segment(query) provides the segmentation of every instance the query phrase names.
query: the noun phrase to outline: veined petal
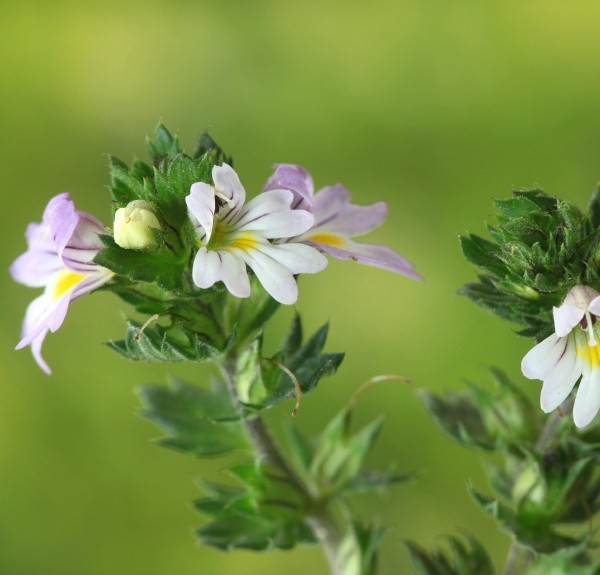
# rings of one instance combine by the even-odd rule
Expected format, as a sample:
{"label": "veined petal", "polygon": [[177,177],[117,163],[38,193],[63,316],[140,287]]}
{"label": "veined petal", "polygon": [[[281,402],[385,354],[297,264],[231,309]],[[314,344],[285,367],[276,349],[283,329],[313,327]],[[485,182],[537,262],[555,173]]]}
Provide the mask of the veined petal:
{"label": "veined petal", "polygon": [[59,252],[65,266],[75,271],[84,272],[92,272],[100,267],[92,261],[92,260],[104,246],[99,236],[109,234],[107,228],[98,220],[93,216],[84,212],[79,212],[80,219],[62,252]]}
{"label": "veined petal", "polygon": [[185,199],[191,218],[193,224],[197,231],[200,241],[209,241],[212,233],[214,220],[215,208],[215,193],[213,188],[207,184],[202,182],[198,182],[191,185],[189,194]]}
{"label": "veined petal", "polygon": [[235,216],[245,202],[245,191],[241,183],[237,174],[232,167],[225,163],[221,166],[214,166],[212,170],[212,176],[217,197],[224,203],[218,210],[220,220],[224,221],[229,220]]}
{"label": "veined petal", "polygon": [[270,190],[281,189],[290,190],[294,196],[291,206],[292,209],[300,209],[308,211],[312,211],[312,198],[314,190],[313,180],[309,173],[301,166],[290,164],[278,164],[274,166],[275,171],[264,186],[263,193]]}
{"label": "veined petal", "polygon": [[550,373],[547,374],[544,380],[540,398],[540,404],[543,411],[547,413],[551,412],[564,402],[572,390],[583,371],[584,367],[582,363],[578,358],[576,350],[574,345],[567,345],[565,352],[558,361]]}
{"label": "veined petal", "polygon": [[525,355],[521,363],[521,370],[524,376],[530,379],[537,379],[544,380],[548,374],[554,370],[559,361],[565,354],[569,346],[575,347],[574,339],[568,337],[560,338],[556,334],[552,334],[534,347]]}
{"label": "veined petal", "polygon": [[300,234],[310,229],[314,221],[314,216],[305,210],[290,210],[290,205],[293,199],[292,191],[279,189],[265,192],[255,197],[244,206],[236,218],[232,218],[231,224],[236,230],[257,231],[263,238],[289,238]]}
{"label": "veined petal", "polygon": [[229,292],[238,297],[249,297],[250,293],[250,285],[244,261],[233,254],[223,250],[215,251],[206,249],[206,247],[201,247],[196,256],[194,261],[192,273],[194,282],[198,287],[205,289],[211,287],[218,281],[223,281]]}
{"label": "veined petal", "polygon": [[560,307],[553,307],[553,313],[555,329],[556,334],[560,337],[563,337],[569,334],[576,325],[583,319],[586,309],[565,301]]}
{"label": "veined petal", "polygon": [[265,289],[274,299],[283,304],[289,305],[295,303],[298,297],[298,290],[297,285],[292,273],[284,266],[273,259],[268,255],[256,249],[245,251],[240,250],[239,254],[245,261],[248,266],[252,268],[258,279]]}
{"label": "veined petal", "polygon": [[352,260],[398,273],[417,280],[423,280],[422,276],[415,272],[412,264],[398,253],[384,246],[369,244],[362,244],[354,241],[347,237],[331,233],[316,233],[312,230],[302,236],[302,240],[308,242],[333,257],[340,260]]}
{"label": "veined petal", "polygon": [[600,369],[596,368],[586,368],[579,386],[576,397],[573,412],[573,418],[576,426],[580,428],[587,426],[594,419],[600,408]]}
{"label": "veined petal", "polygon": [[315,217],[314,231],[320,230],[352,236],[363,234],[373,229],[382,223],[387,214],[387,205],[382,201],[369,206],[359,206],[350,203],[348,190],[343,186],[341,184],[325,187],[316,194],[313,201]]}
{"label": "veined petal", "polygon": [[309,246],[298,243],[276,244],[271,244],[267,242],[261,243],[255,249],[283,266],[292,274],[305,273],[317,273],[325,269],[328,263],[327,259],[315,249]]}

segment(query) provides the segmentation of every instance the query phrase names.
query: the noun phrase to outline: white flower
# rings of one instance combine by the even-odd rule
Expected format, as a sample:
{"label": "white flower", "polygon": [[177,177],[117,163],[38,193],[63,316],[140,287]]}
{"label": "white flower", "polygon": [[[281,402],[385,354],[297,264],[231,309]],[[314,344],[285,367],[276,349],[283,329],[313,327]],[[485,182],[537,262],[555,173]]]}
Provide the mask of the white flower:
{"label": "white flower", "polygon": [[600,316],[600,294],[588,286],[576,286],[570,290],[561,306],[553,309],[555,332],[528,352],[522,361],[521,368],[524,375],[530,379],[539,379],[543,381],[540,401],[542,410],[547,413],[552,411],[564,402],[581,376],[573,411],[574,421],[577,427],[583,427],[589,424],[600,409],[600,347],[597,336],[596,317]]}
{"label": "white flower", "polygon": [[148,202],[141,200],[136,200],[129,203],[126,207],[118,209],[115,213],[113,229],[114,239],[119,246],[126,249],[133,249],[140,250],[155,246],[155,240],[151,228],[162,230],[161,224],[153,211],[153,206]]}
{"label": "white flower", "polygon": [[314,221],[313,215],[304,210],[292,209],[293,194],[290,190],[276,189],[260,194],[244,205],[245,191],[235,171],[227,164],[213,167],[212,174],[214,187],[202,182],[193,183],[186,201],[190,216],[196,230],[200,248],[195,257],[192,272],[194,283],[201,288],[208,288],[222,280],[229,292],[238,297],[249,297],[250,285],[245,265],[251,268],[268,293],[280,303],[291,304],[296,302],[298,295],[294,274],[303,273],[315,273],[323,270],[327,264],[326,258],[312,247],[298,243],[273,244],[268,240],[291,238],[310,229]]}

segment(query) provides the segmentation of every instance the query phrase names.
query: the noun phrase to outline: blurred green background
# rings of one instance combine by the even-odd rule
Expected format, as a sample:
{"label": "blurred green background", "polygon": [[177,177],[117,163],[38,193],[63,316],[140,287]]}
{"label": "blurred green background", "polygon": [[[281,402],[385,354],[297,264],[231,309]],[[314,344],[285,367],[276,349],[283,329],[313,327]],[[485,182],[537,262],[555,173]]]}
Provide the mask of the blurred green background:
{"label": "blurred green background", "polygon": [[[259,191],[275,162],[297,162],[312,171],[317,187],[343,181],[359,204],[384,199],[391,209],[387,223],[368,239],[392,246],[414,262],[427,281],[420,283],[352,263],[333,262],[322,275],[302,278],[299,306],[309,330],[331,320],[329,350],[349,352],[340,372],[303,401],[297,424],[307,432],[317,432],[359,384],[374,374],[399,373],[410,377],[412,384],[384,383],[364,394],[358,407],[359,423],[385,412],[387,421],[372,464],[398,461],[401,469],[423,469],[421,480],[377,497],[357,497],[356,509],[392,527],[382,548],[381,574],[410,573],[402,539],[412,538],[427,546],[440,542],[438,535],[464,528],[487,541],[497,564],[503,560],[509,541],[469,500],[464,482],[487,488],[478,454],[462,450],[440,434],[426,416],[414,390],[460,389],[466,379],[487,382],[486,365],[502,366],[535,396],[540,386],[519,376],[519,362],[531,343],[515,336],[510,327],[455,295],[457,288],[475,274],[459,255],[457,232],[483,232],[492,197],[505,197],[511,189],[536,185],[583,206],[600,176],[600,62],[597,35],[600,7],[597,3],[511,0],[495,3],[451,0],[407,1],[233,2],[152,1],[24,2],[5,3],[0,24],[2,221],[1,268],[25,249],[23,234],[27,222],[39,219],[49,197],[69,190],[78,206],[109,222],[107,152],[128,161],[145,155],[144,139],[162,119],[190,149],[204,127],[235,158],[237,170],[250,196]],[[0,571],[1,575],[166,575],[195,575],[201,573],[325,573],[325,563],[318,548],[302,548],[289,552],[225,554],[196,546],[191,532],[204,521],[188,505],[199,493],[193,480],[201,476],[220,477],[222,462],[193,460],[150,444],[159,431],[136,415],[139,403],[132,391],[139,382],[163,382],[169,372],[202,382],[207,369],[141,365],[125,362],[100,343],[123,334],[123,307],[112,295],[100,294],[75,302],[61,331],[48,337],[43,350],[55,373],[50,379],[37,368],[28,351],[14,352],[25,306],[38,293],[12,283],[5,273],[0,304]],[[292,312],[286,310],[272,327],[271,342],[280,336]],[[284,405],[270,415],[275,420],[288,417],[290,406]]]}

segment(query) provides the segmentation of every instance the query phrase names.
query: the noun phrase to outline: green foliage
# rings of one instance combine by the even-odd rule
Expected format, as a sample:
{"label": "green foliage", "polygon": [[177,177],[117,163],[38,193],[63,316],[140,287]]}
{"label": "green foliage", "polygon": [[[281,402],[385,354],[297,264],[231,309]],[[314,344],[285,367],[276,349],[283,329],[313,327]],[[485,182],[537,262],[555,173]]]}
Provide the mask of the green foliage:
{"label": "green foliage", "polygon": [[585,215],[573,205],[536,189],[514,192],[513,197],[493,201],[497,214],[493,224],[487,226],[491,241],[472,234],[460,236],[460,244],[464,257],[481,271],[478,281],[466,284],[459,292],[478,305],[514,323],[521,325],[521,334],[541,340],[553,330],[551,307],[560,303],[571,288],[579,284],[600,288],[600,277],[597,268],[600,246],[598,191],[594,195],[589,206],[589,215]]}
{"label": "green foliage", "polygon": [[406,544],[410,557],[418,575],[494,575],[495,571],[487,552],[475,538],[466,535],[468,546],[459,539],[448,535],[446,539],[451,550],[451,555],[442,550],[428,552],[417,544],[408,540]]}
{"label": "green foliage", "polygon": [[488,369],[496,386],[494,392],[487,391],[480,387],[473,385],[468,385],[466,393],[447,393],[443,396],[421,390],[421,396],[430,415],[443,431],[464,446],[474,446],[490,451],[520,452],[522,445],[534,443],[543,425],[543,418],[522,390],[509,379],[504,372],[496,368]]}
{"label": "green foliage", "polygon": [[[500,371],[496,369],[492,371],[497,391],[493,394],[471,384],[465,393],[442,396],[427,393],[423,394],[425,404],[432,417],[445,432],[461,444],[470,447],[474,446],[502,456],[501,463],[496,459],[487,467],[494,496],[484,495],[470,485],[469,490],[475,502],[522,546],[540,555],[549,555],[561,550],[579,550],[574,560],[585,565],[587,548],[591,542],[587,526],[592,517],[600,510],[600,451],[598,447],[598,428],[592,428],[580,436],[573,435],[573,425],[567,417],[559,421],[556,415],[548,417],[532,406],[521,390]],[[551,560],[543,561],[540,565],[552,565]]]}
{"label": "green foliage", "polygon": [[239,354],[237,368],[237,385],[241,400],[251,413],[270,408],[287,399],[294,398],[297,393],[295,385],[290,376],[281,366],[283,366],[295,376],[302,395],[311,391],[318,385],[321,378],[334,374],[344,359],[344,353],[322,353],[328,333],[328,324],[324,325],[303,344],[300,318],[296,315],[289,332],[282,345],[282,350],[272,358],[263,358],[261,340],[257,339],[252,346],[248,347]]}
{"label": "green foliage", "polygon": [[261,464],[236,465],[227,471],[240,486],[228,486],[202,482],[201,486],[206,493],[206,497],[193,503],[197,510],[210,517],[210,521],[196,532],[202,543],[222,550],[245,549],[260,551],[274,548],[289,549],[300,543],[315,543],[312,531],[305,521],[305,509],[302,501],[297,492],[284,480],[269,473]]}
{"label": "green foliage", "polygon": [[236,419],[237,413],[229,397],[224,390],[215,385],[210,392],[174,379],[168,387],[152,385],[142,386],[139,391],[143,406],[142,414],[160,427],[168,436],[156,441],[160,445],[197,456],[211,456],[220,455],[239,448],[248,447],[241,425]]}
{"label": "green foliage", "polygon": [[318,436],[311,441],[304,437],[298,429],[289,423],[285,427],[288,448],[287,452],[299,476],[315,491],[326,497],[336,494],[349,494],[375,490],[412,480],[417,476],[414,472],[398,473],[394,467],[383,471],[364,468],[364,462],[380,431],[383,419],[379,417],[356,433],[351,432],[352,409],[345,408],[335,416]]}

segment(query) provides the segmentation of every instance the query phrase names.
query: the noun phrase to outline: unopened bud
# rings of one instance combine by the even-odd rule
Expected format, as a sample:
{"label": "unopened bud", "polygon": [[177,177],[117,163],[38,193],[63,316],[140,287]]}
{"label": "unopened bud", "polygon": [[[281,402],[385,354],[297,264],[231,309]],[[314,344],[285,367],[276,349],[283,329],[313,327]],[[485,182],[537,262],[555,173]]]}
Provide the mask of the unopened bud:
{"label": "unopened bud", "polygon": [[153,206],[148,202],[141,200],[137,200],[129,203],[126,207],[118,209],[115,214],[113,229],[114,240],[121,248],[141,250],[155,246],[155,240],[151,228],[162,230],[162,227],[158,219],[153,210]]}

